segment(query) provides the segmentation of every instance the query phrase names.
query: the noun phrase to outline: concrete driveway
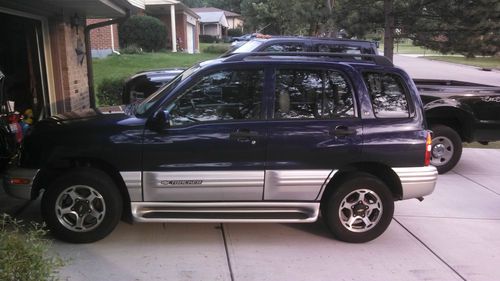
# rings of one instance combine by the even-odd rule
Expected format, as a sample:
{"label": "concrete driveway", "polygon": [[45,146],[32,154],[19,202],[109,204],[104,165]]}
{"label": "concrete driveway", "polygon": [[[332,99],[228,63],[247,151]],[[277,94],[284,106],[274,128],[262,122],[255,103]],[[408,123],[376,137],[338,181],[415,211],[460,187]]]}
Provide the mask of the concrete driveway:
{"label": "concrete driveway", "polygon": [[[54,250],[69,262],[60,272],[62,280],[239,280],[288,280],[498,280],[500,274],[500,189],[500,150],[486,149],[465,149],[462,159],[453,171],[440,177],[435,192],[422,202],[415,200],[397,202],[394,219],[386,233],[374,241],[363,244],[348,244],[332,239],[323,223],[303,224],[142,224],[129,225],[122,222],[113,233],[103,240],[93,244],[77,245],[54,241]],[[20,212],[20,217],[39,220],[38,214],[39,202],[34,202]]]}

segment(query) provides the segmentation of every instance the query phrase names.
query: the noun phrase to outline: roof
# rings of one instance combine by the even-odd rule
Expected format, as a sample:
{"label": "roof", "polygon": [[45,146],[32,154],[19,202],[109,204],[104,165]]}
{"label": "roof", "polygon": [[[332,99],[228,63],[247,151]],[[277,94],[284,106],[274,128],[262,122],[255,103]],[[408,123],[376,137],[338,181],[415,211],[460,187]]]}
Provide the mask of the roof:
{"label": "roof", "polygon": [[194,12],[198,13],[211,12],[224,12],[224,15],[227,17],[241,17],[241,15],[230,11],[228,11],[213,7],[204,7],[202,8],[191,8]]}
{"label": "roof", "polygon": [[204,24],[211,23],[215,23],[220,24],[225,27],[229,26],[226,18],[223,12],[219,11],[215,12],[197,12],[195,11],[198,15],[200,18],[200,23]]}

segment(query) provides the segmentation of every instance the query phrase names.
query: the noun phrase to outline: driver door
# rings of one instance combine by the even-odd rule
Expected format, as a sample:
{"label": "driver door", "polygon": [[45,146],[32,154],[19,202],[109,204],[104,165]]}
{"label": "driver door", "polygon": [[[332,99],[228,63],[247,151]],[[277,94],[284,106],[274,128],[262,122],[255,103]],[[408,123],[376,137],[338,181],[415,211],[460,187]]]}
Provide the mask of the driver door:
{"label": "driver door", "polygon": [[157,130],[145,129],[145,136],[143,166],[144,201],[255,201],[262,200],[263,195],[265,151],[267,139],[267,134],[264,116],[265,107],[263,103],[264,75],[263,69],[226,69],[224,70],[212,71],[200,76],[173,96],[161,109],[166,114],[169,124],[165,129]]}

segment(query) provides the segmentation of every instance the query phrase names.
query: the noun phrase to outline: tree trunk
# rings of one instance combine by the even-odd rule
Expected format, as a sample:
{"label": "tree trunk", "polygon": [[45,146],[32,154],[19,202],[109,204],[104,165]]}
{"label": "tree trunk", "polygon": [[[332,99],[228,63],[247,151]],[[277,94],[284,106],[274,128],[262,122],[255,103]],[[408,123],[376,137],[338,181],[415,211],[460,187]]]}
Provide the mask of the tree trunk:
{"label": "tree trunk", "polygon": [[384,56],[388,58],[389,60],[393,61],[394,41],[394,28],[395,30],[394,24],[393,1],[394,0],[384,0],[384,14],[385,18],[384,35]]}

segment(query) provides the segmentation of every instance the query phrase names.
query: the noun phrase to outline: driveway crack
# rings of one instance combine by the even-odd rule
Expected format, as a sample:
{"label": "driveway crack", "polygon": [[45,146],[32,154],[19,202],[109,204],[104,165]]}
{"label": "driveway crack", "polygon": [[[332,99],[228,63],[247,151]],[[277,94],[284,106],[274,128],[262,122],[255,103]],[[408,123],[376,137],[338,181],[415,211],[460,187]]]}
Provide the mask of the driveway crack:
{"label": "driveway crack", "polygon": [[431,253],[437,258],[451,270],[459,277],[464,281],[467,281],[467,279],[463,276],[455,269],[441,257],[434,251],[423,241],[412,232],[399,221],[395,218],[393,218],[396,222],[412,236],[419,242]]}
{"label": "driveway crack", "polygon": [[220,226],[222,236],[224,243],[226,257],[229,270],[230,274],[230,277],[231,281],[235,281],[234,277],[231,260],[229,254],[228,244],[228,240],[226,236],[225,227],[224,229],[224,224],[221,223]]}

